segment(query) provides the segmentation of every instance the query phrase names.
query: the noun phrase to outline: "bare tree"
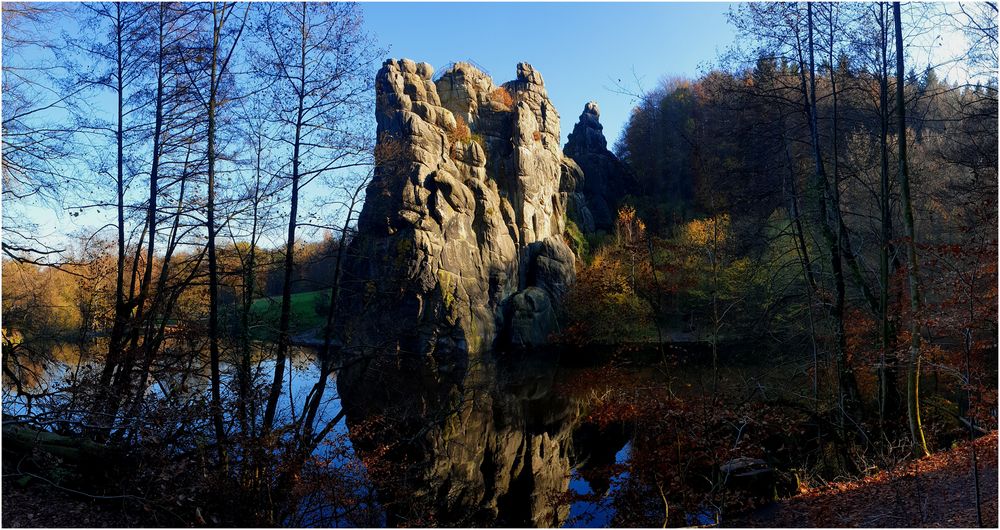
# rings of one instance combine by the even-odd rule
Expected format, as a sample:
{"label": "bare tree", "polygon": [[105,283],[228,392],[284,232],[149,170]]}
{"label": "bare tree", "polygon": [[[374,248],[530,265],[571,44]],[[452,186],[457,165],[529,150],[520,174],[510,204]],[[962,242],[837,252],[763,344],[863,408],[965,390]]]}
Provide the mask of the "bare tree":
{"label": "bare tree", "polygon": [[241,100],[241,114],[239,118],[243,126],[243,141],[248,149],[246,159],[240,161],[250,174],[242,181],[241,201],[245,206],[240,213],[245,216],[243,232],[237,235],[237,219],[229,223],[228,227],[233,246],[239,260],[242,282],[241,306],[239,310],[240,328],[240,355],[238,363],[238,417],[243,432],[250,432],[251,418],[255,413],[249,409],[253,405],[250,391],[252,380],[252,349],[251,342],[254,335],[254,318],[252,307],[258,288],[257,277],[262,266],[260,247],[262,239],[274,220],[277,202],[275,198],[280,190],[280,183],[277,175],[270,166],[275,162],[268,156],[275,143],[267,134],[268,108],[260,98]]}
{"label": "bare tree", "polygon": [[[116,100],[114,121],[105,128],[113,134],[115,158],[113,173],[115,188],[114,207],[116,211],[117,252],[114,315],[106,360],[101,377],[101,387],[104,392],[110,391],[111,378],[119,364],[124,342],[124,336],[132,308],[125,298],[125,273],[127,265],[126,189],[133,176],[128,167],[128,145],[139,126],[134,116],[144,103],[135,101],[148,62],[147,49],[148,31],[146,17],[149,9],[136,4],[84,4],[84,9],[90,16],[89,24],[85,26],[98,33],[106,29],[107,38],[103,40],[78,37],[79,46],[85,54],[97,59],[96,63],[109,65],[105,72],[98,70],[96,78],[83,81],[112,91]],[[88,128],[100,129],[99,125]],[[162,104],[162,86],[160,97]]]}
{"label": "bare tree", "polygon": [[227,24],[237,11],[237,3],[211,3],[212,37],[210,49],[208,95],[204,101],[207,117],[207,169],[208,179],[206,217],[209,287],[209,336],[212,404],[212,416],[220,457],[224,457],[225,430],[221,400],[221,385],[218,316],[219,304],[218,296],[219,278],[216,243],[217,228],[216,223],[216,144],[217,138],[216,115],[221,103],[221,89],[227,70],[245,26],[250,9],[249,4],[244,7],[241,19],[236,20],[237,27],[233,29]]}
{"label": "bare tree", "polygon": [[270,92],[275,110],[275,134],[290,151],[286,168],[290,189],[290,196],[275,370],[263,421],[265,432],[272,428],[282,387],[290,342],[291,297],[301,190],[318,177],[369,164],[370,140],[358,127],[359,119],[366,111],[373,85],[372,69],[377,55],[368,35],[361,28],[361,13],[356,5],[345,3],[271,4],[263,15],[260,30],[263,50],[257,60],[259,74],[271,88]]}
{"label": "bare tree", "polygon": [[72,128],[52,118],[53,114],[71,110],[72,98],[85,87],[68,85],[63,82],[67,77],[64,62],[55,60],[62,51],[58,42],[46,37],[44,29],[62,10],[54,6],[29,2],[5,2],[2,7],[3,27],[3,50],[2,169],[3,229],[2,250],[5,257],[28,263],[59,266],[64,248],[59,244],[41,236],[36,225],[22,214],[24,206],[34,203],[59,209],[65,185],[73,179],[60,162],[72,159]]}

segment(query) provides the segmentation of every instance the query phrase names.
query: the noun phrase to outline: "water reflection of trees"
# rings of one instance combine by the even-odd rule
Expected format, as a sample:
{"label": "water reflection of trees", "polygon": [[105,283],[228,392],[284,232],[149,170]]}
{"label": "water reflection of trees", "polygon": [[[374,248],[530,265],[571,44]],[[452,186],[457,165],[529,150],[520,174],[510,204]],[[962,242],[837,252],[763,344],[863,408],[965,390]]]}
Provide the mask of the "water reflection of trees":
{"label": "water reflection of trees", "polygon": [[[143,458],[156,464],[155,484],[173,484],[154,498],[161,504],[206,496],[226,505],[199,505],[203,513],[218,514],[226,520],[269,521],[290,526],[550,526],[588,524],[626,526],[658,524],[686,525],[714,519],[715,510],[699,519],[701,511],[717,504],[735,510],[744,498],[721,489],[726,480],[717,473],[720,465],[737,456],[759,456],[760,444],[790,447],[786,430],[800,426],[784,418],[744,426],[745,418],[764,412],[737,387],[715,396],[677,382],[698,380],[698,370],[671,369],[670,377],[647,368],[603,365],[585,369],[561,367],[556,356],[534,351],[523,355],[491,354],[453,363],[399,354],[336,358],[339,398],[331,392],[317,422],[338,425],[307,453],[298,449],[303,405],[320,371],[313,353],[297,349],[273,436],[233,435],[234,458],[228,472],[240,478],[239,487],[189,479],[199,475],[211,430],[207,419],[209,369],[204,355],[169,355],[175,344],[166,347],[148,397],[133,419],[135,437],[144,441]],[[73,426],[86,425],[86,411],[74,412],[73,400],[84,397],[85,384],[37,402],[29,421],[61,418],[52,431],[73,434]],[[253,356],[255,391],[248,411],[259,415],[274,362],[265,346]],[[61,382],[86,381],[87,363],[67,345],[65,358],[51,365],[50,381],[81,372]],[[235,367],[223,364],[228,420],[235,421]],[[615,456],[630,442],[627,460]],[[223,498],[209,496],[206,491],[228,491]],[[337,424],[343,402],[347,423]],[[79,416],[77,424],[64,421]]]}

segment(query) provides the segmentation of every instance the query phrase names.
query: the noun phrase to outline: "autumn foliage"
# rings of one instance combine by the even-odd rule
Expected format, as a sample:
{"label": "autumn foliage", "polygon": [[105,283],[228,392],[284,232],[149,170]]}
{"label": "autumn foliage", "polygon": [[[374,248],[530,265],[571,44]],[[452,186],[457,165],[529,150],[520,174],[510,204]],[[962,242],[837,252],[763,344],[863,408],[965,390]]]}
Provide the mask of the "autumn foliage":
{"label": "autumn foliage", "polygon": [[505,87],[501,86],[493,90],[489,95],[490,100],[494,102],[509,108],[514,106],[514,99],[510,92]]}

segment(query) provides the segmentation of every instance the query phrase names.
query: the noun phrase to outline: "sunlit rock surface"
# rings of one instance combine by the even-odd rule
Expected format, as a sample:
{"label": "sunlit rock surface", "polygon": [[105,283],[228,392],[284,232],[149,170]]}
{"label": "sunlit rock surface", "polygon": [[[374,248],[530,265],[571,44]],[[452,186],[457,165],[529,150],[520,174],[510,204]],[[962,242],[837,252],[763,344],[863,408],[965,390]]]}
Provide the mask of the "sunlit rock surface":
{"label": "sunlit rock surface", "polygon": [[565,223],[565,193],[559,192],[564,157],[559,147],[559,116],[548,97],[541,74],[524,62],[517,66],[516,79],[499,86],[472,64],[458,63],[448,67],[435,82],[431,65],[406,60],[386,60],[376,79],[376,112],[377,122],[376,173],[369,187],[345,270],[344,304],[349,316],[344,333],[349,350],[389,351],[419,356],[452,369],[468,354],[491,350],[500,339],[522,345],[544,343],[556,324],[555,312],[559,296],[574,279],[573,255],[562,239]]}

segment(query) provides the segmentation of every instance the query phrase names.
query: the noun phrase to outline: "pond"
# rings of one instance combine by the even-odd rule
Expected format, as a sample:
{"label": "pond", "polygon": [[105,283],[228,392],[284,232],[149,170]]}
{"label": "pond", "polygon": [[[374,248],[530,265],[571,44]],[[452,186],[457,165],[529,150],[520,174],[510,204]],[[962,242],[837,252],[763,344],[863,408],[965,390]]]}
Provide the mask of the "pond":
{"label": "pond", "polygon": [[612,517],[599,499],[615,489],[610,465],[627,461],[629,439],[623,428],[603,429],[586,421],[588,397],[572,390],[574,369],[561,366],[558,354],[537,353],[514,355],[488,355],[470,360],[465,371],[419,362],[374,363],[361,370],[345,370],[337,382],[356,450],[366,453],[379,452],[389,464],[372,475],[380,487],[389,526],[437,524],[465,526],[545,526],[606,524]]}
{"label": "pond", "polygon": [[[507,355],[485,354],[457,367],[424,362],[373,362],[351,365],[331,376],[329,396],[319,413],[320,420],[335,418],[344,407],[347,416],[330,431],[328,444],[321,444],[317,450],[333,468],[363,462],[362,487],[376,492],[378,516],[373,522],[386,526],[446,526],[567,527],[607,526],[613,523],[614,510],[606,501],[628,477],[627,466],[630,455],[630,429],[623,425],[599,426],[587,420],[588,396],[573,389],[578,368],[564,366],[557,353]],[[36,366],[32,387],[56,392],[94,366],[90,349],[65,344],[54,346],[51,362]],[[295,347],[278,413],[279,422],[300,410],[319,373],[314,350]],[[160,397],[182,385],[192,399],[207,395],[207,368],[199,364],[193,378],[158,380],[150,385],[149,395]],[[18,398],[4,380],[3,411],[6,417],[44,413],[47,400]],[[257,388],[263,392],[273,376],[274,363],[263,350],[256,353]],[[349,519],[305,515],[312,507],[304,506],[296,524],[330,524],[330,520],[352,525]],[[227,388],[235,388],[233,366],[223,365]]]}

